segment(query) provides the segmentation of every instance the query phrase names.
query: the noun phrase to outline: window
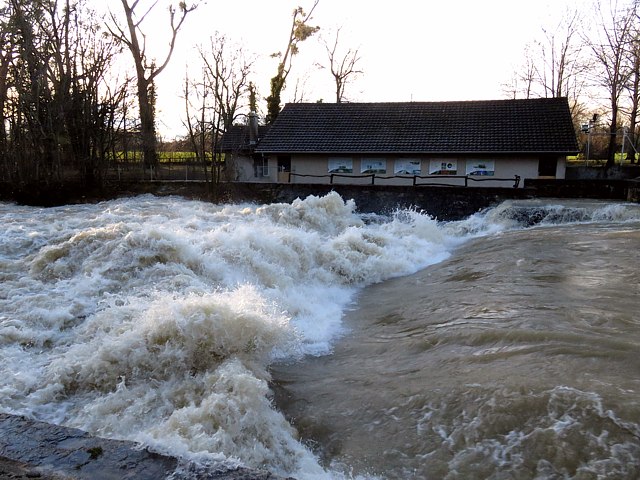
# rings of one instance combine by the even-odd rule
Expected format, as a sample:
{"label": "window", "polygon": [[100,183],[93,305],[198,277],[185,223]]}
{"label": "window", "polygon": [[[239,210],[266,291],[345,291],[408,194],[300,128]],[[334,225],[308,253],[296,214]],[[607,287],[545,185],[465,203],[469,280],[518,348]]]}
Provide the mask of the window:
{"label": "window", "polygon": [[379,159],[363,158],[361,162],[361,174],[387,174],[386,159]]}
{"label": "window", "polygon": [[494,176],[495,172],[495,162],[492,160],[467,160],[466,167],[466,174],[476,176]]}
{"label": "window", "polygon": [[254,177],[260,178],[269,176],[269,171],[268,160],[264,158],[258,159],[260,160],[254,159]]}
{"label": "window", "polygon": [[328,173],[353,173],[353,160],[350,158],[328,158]]}
{"label": "window", "polygon": [[457,175],[457,160],[453,159],[436,159],[430,161],[429,175]]}
{"label": "window", "polygon": [[421,175],[421,161],[416,159],[396,159],[394,166],[394,175]]}

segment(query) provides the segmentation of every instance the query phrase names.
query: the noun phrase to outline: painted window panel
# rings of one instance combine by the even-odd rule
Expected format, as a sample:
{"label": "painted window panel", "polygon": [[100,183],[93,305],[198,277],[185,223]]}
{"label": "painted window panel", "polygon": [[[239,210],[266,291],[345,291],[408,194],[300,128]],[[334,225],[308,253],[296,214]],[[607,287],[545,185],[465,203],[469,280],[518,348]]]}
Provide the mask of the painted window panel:
{"label": "painted window panel", "polygon": [[468,160],[466,163],[466,175],[481,176],[495,176],[495,164],[494,160]]}
{"label": "painted window panel", "polygon": [[431,160],[430,162],[429,175],[458,175],[457,160],[446,160]]}
{"label": "painted window panel", "polygon": [[361,173],[366,174],[387,174],[386,159],[373,159],[363,158],[361,162]]}
{"label": "painted window panel", "polygon": [[337,157],[333,158],[328,158],[328,173],[353,173],[353,162],[352,158],[344,158]]}
{"label": "painted window panel", "polygon": [[396,159],[394,165],[394,175],[421,175],[421,161],[414,159]]}

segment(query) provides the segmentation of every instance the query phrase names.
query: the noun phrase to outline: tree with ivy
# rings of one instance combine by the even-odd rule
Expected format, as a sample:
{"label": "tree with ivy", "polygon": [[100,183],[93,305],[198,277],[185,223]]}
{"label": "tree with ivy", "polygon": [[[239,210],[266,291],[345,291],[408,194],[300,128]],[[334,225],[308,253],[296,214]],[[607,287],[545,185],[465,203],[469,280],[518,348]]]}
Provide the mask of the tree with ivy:
{"label": "tree with ivy", "polygon": [[249,98],[249,108],[250,112],[256,112],[257,114],[257,97],[256,88],[253,82],[249,82],[248,88]]}
{"label": "tree with ivy", "polygon": [[270,94],[267,98],[267,112],[266,123],[272,123],[277,117],[281,108],[281,94],[285,87],[287,77],[291,71],[293,57],[299,52],[299,43],[304,41],[320,30],[320,26],[309,26],[313,12],[320,1],[316,0],[308,14],[306,14],[301,6],[294,10],[292,17],[292,22],[287,45],[284,54],[281,52],[274,53],[272,57],[280,59],[277,69],[277,74],[270,80]]}

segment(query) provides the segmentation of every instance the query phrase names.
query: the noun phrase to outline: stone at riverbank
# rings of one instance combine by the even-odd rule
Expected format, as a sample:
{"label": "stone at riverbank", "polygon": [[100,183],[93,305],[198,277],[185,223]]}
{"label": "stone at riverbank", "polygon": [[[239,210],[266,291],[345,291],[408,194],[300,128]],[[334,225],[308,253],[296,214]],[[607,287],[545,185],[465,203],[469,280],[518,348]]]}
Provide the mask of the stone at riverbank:
{"label": "stone at riverbank", "polygon": [[27,418],[0,413],[0,480],[7,479],[36,478],[43,480],[123,480],[127,479],[144,480],[184,480],[193,479],[204,480],[209,479],[232,480],[277,480],[279,478],[267,472],[259,472],[241,468],[231,470],[214,466],[207,467],[181,463],[178,459],[148,451],[131,442],[105,439],[90,436],[87,432],[31,420]]}

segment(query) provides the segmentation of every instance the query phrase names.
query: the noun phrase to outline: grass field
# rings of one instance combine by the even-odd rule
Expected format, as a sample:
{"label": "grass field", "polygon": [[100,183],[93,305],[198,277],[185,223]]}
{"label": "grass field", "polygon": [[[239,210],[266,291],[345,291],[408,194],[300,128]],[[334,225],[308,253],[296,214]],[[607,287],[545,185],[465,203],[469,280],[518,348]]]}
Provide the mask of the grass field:
{"label": "grass field", "polygon": [[[161,151],[157,152],[159,163],[180,163],[182,162],[187,163],[196,162],[197,160],[196,154],[193,152],[182,151],[178,152],[164,152]],[[127,152],[116,152],[115,158],[117,162],[124,162],[133,163],[142,162],[142,151],[129,151]],[[205,155],[209,161],[213,158],[210,152]],[[224,155],[220,155],[220,160],[224,162]]]}

